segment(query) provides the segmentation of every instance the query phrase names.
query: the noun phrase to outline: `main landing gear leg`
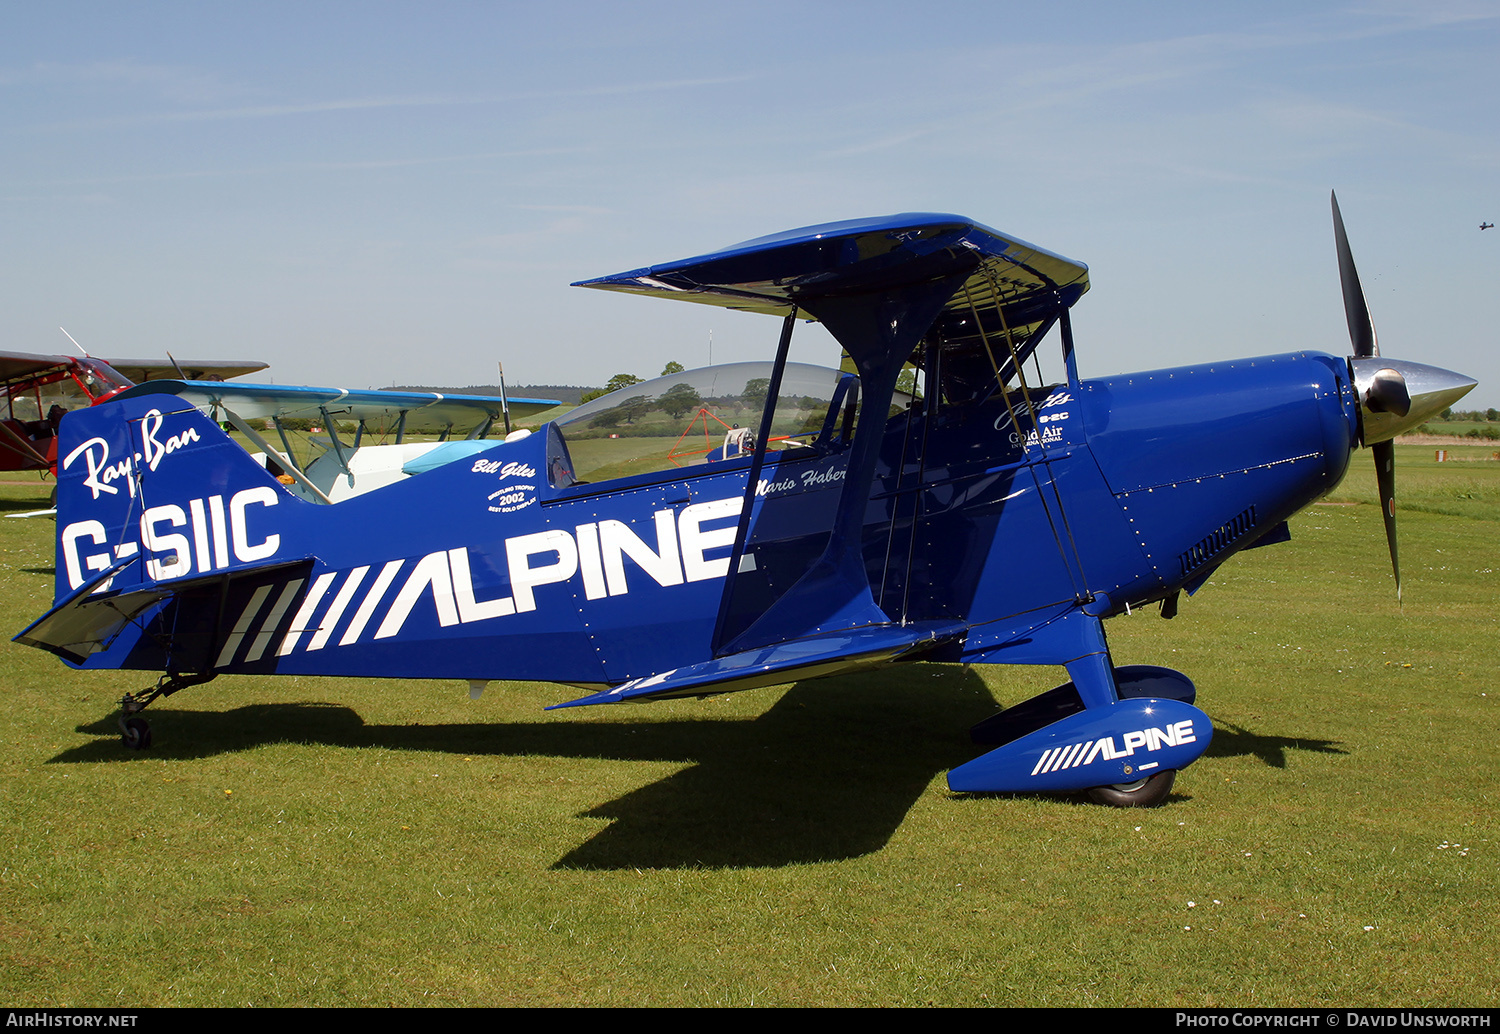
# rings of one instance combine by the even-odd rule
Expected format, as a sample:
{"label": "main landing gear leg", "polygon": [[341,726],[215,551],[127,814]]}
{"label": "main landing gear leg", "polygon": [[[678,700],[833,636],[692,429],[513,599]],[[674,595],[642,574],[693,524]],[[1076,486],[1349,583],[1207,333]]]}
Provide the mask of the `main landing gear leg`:
{"label": "main landing gear leg", "polygon": [[996,651],[995,660],[1025,663],[1052,663],[1059,654],[1073,658],[1065,662],[1071,681],[986,719],[971,730],[974,741],[993,746],[992,751],[949,771],[949,788],[961,792],[1087,792],[1094,801],[1117,807],[1149,807],[1163,802],[1171,791],[1176,772],[1195,761],[1206,749],[1213,734],[1208,716],[1193,705],[1195,690],[1188,677],[1169,669],[1144,665],[1113,666],[1099,618],[1084,610],[1049,624],[1032,636],[1035,648]]}
{"label": "main landing gear leg", "polygon": [[159,697],[168,696],[183,688],[208,682],[217,676],[216,671],[200,674],[184,675],[164,674],[150,691],[139,695],[128,693],[122,698],[121,705],[122,709],[118,721],[124,745],[131,750],[143,750],[152,746],[152,735],[149,723],[139,714],[147,706]]}
{"label": "main landing gear leg", "polygon": [[[1124,696],[1131,695],[1129,681],[1122,688],[1118,672],[1107,652],[1089,655],[1067,665],[1067,669],[1086,709],[1103,709],[1116,703]],[[1117,807],[1154,807],[1165,801],[1175,781],[1176,769],[1168,769],[1115,784],[1088,787],[1085,792],[1094,803]],[[1122,768],[1126,775],[1134,774],[1134,768],[1127,763]],[[1190,694],[1185,702],[1192,703]]]}

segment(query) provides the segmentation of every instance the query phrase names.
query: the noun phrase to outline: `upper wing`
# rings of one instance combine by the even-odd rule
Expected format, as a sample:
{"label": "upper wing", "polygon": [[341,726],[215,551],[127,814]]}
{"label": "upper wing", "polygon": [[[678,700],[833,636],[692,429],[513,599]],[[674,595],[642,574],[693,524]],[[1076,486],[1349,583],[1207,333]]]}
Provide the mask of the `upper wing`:
{"label": "upper wing", "polygon": [[0,352],[0,384],[55,370],[65,370],[73,361],[70,356],[11,352]]}
{"label": "upper wing", "polygon": [[[222,380],[266,369],[269,365],[263,362],[227,360],[186,360],[175,362],[171,360],[113,359],[103,360],[59,354],[39,354],[15,352],[0,352],[0,385],[55,373],[64,374],[71,368],[82,377],[96,371],[101,362],[107,365],[109,371],[122,376],[132,383],[166,377],[188,377],[207,380]],[[118,378],[110,376],[109,381],[117,382]]]}
{"label": "upper wing", "polygon": [[[152,380],[136,385],[120,397],[131,397],[149,394],[172,394],[209,413],[215,407],[227,408],[243,419],[336,419],[391,426],[405,418],[404,425],[407,431],[437,431],[474,428],[502,417],[502,398],[488,396],[444,395],[439,393],[362,390],[204,381]],[[527,418],[561,404],[554,399],[510,398],[506,400],[512,418]]]}
{"label": "upper wing", "polygon": [[817,299],[876,294],[967,271],[967,278],[945,303],[937,321],[946,341],[953,343],[976,334],[975,319],[992,333],[1004,327],[1021,337],[1057,309],[1057,292],[1067,292],[1069,306],[1088,289],[1088,267],[957,215],[926,213],[905,214],[816,225],[751,240],[717,252],[575,283],[580,286],[678,299],[785,316],[797,304],[800,318],[819,319]]}
{"label": "upper wing", "polygon": [[188,378],[198,380],[224,380],[268,369],[268,363],[244,360],[178,360],[106,359],[109,365],[135,383],[162,378]]}
{"label": "upper wing", "polygon": [[[222,380],[264,370],[268,363],[243,360],[181,360],[106,359],[101,361],[134,383],[162,377],[186,377],[208,380]],[[0,352],[0,383],[80,366],[82,362],[78,357],[59,354],[39,354],[15,352]]]}

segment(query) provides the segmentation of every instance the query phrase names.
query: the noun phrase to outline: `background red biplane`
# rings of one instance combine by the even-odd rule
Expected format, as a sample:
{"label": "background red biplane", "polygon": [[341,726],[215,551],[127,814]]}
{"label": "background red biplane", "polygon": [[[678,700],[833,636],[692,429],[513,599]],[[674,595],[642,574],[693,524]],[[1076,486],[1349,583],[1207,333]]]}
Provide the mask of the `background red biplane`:
{"label": "background red biplane", "polygon": [[107,360],[84,356],[0,352],[0,387],[5,397],[5,411],[0,417],[0,471],[44,470],[56,474],[56,429],[64,413],[104,401],[139,382],[164,377],[180,377],[201,380],[222,380],[263,370],[267,363],[246,361]]}

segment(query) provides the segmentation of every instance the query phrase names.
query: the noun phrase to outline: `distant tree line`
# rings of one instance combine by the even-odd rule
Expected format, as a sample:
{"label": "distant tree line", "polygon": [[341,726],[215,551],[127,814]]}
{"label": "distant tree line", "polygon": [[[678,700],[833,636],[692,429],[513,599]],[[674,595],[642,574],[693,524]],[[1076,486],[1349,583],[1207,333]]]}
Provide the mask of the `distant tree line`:
{"label": "distant tree line", "polygon": [[1500,411],[1495,408],[1489,408],[1485,410],[1459,411],[1451,408],[1443,411],[1439,419],[1444,421],[1463,422],[1495,422],[1500,421]]}
{"label": "distant tree line", "polygon": [[[1450,408],[1443,411],[1438,417],[1419,426],[1409,433],[1445,435],[1491,441],[1500,439],[1500,410],[1489,408],[1485,410],[1455,410]],[[1444,424],[1479,424],[1487,426],[1471,427],[1466,431],[1445,427]]]}
{"label": "distant tree line", "polygon": [[[1408,433],[1455,436],[1491,441],[1500,439],[1500,410],[1494,409],[1463,411],[1449,408],[1432,420],[1422,424]],[[1444,426],[1448,424],[1479,424],[1484,426],[1470,428],[1465,431]]]}
{"label": "distant tree line", "polygon": [[[586,403],[602,396],[632,385],[643,382],[642,378],[630,373],[616,373],[607,383],[605,387],[588,391],[582,395],[581,402]],[[685,368],[679,363],[675,361],[669,361],[659,376],[666,376],[684,372]]]}

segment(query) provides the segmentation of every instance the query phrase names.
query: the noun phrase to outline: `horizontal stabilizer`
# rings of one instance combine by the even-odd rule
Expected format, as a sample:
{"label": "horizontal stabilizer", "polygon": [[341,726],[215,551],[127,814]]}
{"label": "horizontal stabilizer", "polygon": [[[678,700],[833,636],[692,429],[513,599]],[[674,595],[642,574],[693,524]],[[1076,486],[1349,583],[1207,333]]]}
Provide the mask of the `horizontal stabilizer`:
{"label": "horizontal stabilizer", "polygon": [[[287,605],[305,582],[305,571],[311,567],[311,558],[265,564],[202,577],[165,581],[127,591],[111,590],[108,585],[115,576],[141,558],[137,555],[116,563],[62,599],[51,610],[13,638],[15,642],[46,650],[74,664],[84,664],[92,654],[107,650],[128,623],[150,619],[149,612],[160,603],[187,596],[210,606],[201,628],[188,628],[171,621],[172,629],[159,630],[159,641],[174,670],[201,671],[220,666],[211,659],[230,639],[245,637],[245,628],[231,628],[223,618],[225,613],[247,614],[248,609],[236,606],[245,598],[261,601],[270,591],[262,586],[279,585],[290,587]],[[260,635],[280,632],[280,618],[287,608],[283,605],[270,625],[257,630]],[[293,578],[301,570],[303,578]]]}
{"label": "horizontal stabilizer", "polygon": [[90,579],[62,599],[50,610],[13,638],[14,642],[43,649],[74,663],[83,663],[89,655],[105,648],[129,620],[171,593],[151,590],[126,594],[108,591],[109,584],[118,573],[141,560],[138,554],[117,562]]}
{"label": "horizontal stabilizer", "polygon": [[750,650],[703,663],[686,666],[637,680],[552,707],[568,707],[733,692],[845,672],[890,662],[962,636],[967,626],[962,622],[931,622],[896,625],[873,625]]}

